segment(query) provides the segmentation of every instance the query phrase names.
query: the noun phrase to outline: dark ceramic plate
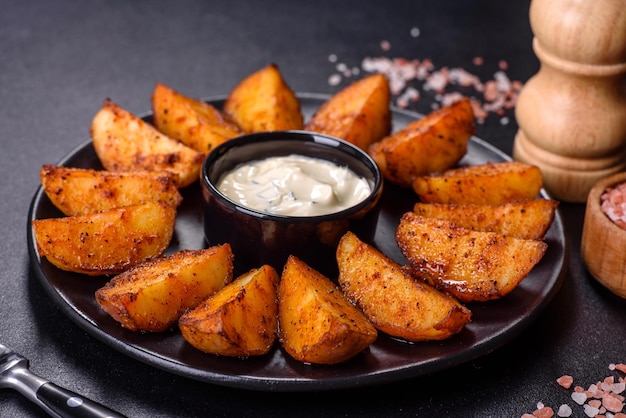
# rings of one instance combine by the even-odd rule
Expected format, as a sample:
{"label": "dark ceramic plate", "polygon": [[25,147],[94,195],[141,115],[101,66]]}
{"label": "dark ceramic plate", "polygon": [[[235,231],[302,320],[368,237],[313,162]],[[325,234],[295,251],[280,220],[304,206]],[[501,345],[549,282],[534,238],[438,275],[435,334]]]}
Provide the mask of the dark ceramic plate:
{"label": "dark ceramic plate", "polygon": [[[245,359],[218,357],[200,352],[186,343],[177,330],[161,334],[136,333],[124,329],[100,309],[94,298],[94,292],[106,282],[107,278],[93,278],[60,270],[38,256],[31,226],[27,231],[29,250],[34,269],[44,289],[65,314],[87,332],[106,344],[133,358],[176,374],[220,385],[265,391],[315,391],[378,384],[419,376],[453,367],[488,353],[509,342],[533,321],[559,290],[564,277],[564,266],[567,252],[562,221],[558,213],[547,235],[548,249],[543,259],[514,291],[501,300],[467,305],[473,312],[472,321],[460,333],[445,341],[410,344],[381,335],[370,348],[346,363],[330,366],[319,366],[302,364],[289,358],[277,344],[270,353],[262,357]],[[410,210],[417,197],[411,192],[386,185],[379,223],[373,244],[398,262],[404,262],[394,240],[394,232],[402,213]],[[184,202],[179,209],[173,241],[168,251],[204,248],[199,186],[197,182],[183,191]],[[474,136],[469,143],[467,155],[461,163],[476,164],[509,160],[507,155]],[[70,152],[58,165],[101,169],[90,140]],[[29,220],[62,216],[39,187],[31,203]],[[307,118],[329,97],[315,94],[300,94],[303,115]],[[394,131],[417,118],[417,114],[393,108]],[[220,108],[224,99],[207,100]]]}

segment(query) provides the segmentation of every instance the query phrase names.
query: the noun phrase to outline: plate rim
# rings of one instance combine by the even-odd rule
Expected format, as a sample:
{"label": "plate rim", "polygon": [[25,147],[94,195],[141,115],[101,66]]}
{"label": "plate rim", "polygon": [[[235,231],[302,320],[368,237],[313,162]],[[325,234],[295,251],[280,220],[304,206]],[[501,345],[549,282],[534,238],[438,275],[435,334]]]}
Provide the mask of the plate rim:
{"label": "plate rim", "polygon": [[[530,325],[552,300],[562,287],[566,273],[566,264],[569,258],[569,251],[560,210],[557,208],[551,228],[556,228],[562,247],[558,265],[553,268],[555,275],[552,286],[531,312],[519,320],[502,328],[491,338],[445,358],[445,362],[429,362],[419,366],[419,370],[409,364],[394,368],[347,378],[342,376],[320,379],[289,377],[268,378],[251,375],[230,375],[199,369],[150,352],[143,348],[123,340],[104,331],[90,318],[75,308],[51,283],[42,268],[40,258],[36,248],[32,226],[37,207],[41,200],[47,198],[40,183],[29,204],[27,224],[27,242],[31,267],[45,291],[55,304],[66,316],[87,333],[106,345],[129,357],[165,371],[188,378],[229,387],[271,392],[294,392],[345,389],[388,383],[417,377],[455,367],[496,350],[511,341],[525,330]],[[513,160],[510,156],[495,146],[473,135],[470,141],[508,161]],[[56,164],[62,165],[68,162],[92,143],[92,139],[88,138],[68,152]],[[296,93],[299,99],[322,101],[327,100],[331,95],[316,93]],[[412,111],[391,106],[392,114],[396,113],[411,119],[422,118],[422,114]],[[227,96],[208,96],[200,100],[216,103],[223,102]],[[148,111],[136,116],[143,118],[151,117],[153,112]],[[550,198],[547,192],[542,189],[541,193],[542,197]]]}

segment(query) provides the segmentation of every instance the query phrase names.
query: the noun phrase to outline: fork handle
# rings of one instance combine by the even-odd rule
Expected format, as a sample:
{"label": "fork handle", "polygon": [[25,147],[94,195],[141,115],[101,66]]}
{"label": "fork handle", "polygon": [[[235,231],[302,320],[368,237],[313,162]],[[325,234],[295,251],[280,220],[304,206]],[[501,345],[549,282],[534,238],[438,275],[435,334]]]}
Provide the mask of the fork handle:
{"label": "fork handle", "polygon": [[46,382],[37,389],[36,396],[49,410],[63,418],[125,418],[124,416],[100,404],[61,387],[51,382]]}

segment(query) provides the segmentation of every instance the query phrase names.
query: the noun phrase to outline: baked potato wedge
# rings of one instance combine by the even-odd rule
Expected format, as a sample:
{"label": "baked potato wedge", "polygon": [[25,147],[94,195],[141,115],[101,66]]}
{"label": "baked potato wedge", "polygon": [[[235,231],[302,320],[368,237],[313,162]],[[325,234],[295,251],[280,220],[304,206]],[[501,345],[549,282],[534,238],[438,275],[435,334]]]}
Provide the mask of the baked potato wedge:
{"label": "baked potato wedge", "polygon": [[222,112],[210,104],[200,100],[186,96],[161,83],[157,83],[151,97],[154,124],[159,131],[170,137],[178,140],[187,146],[206,155],[218,145],[243,133],[241,129],[233,122],[227,119]]}
{"label": "baked potato wedge", "polygon": [[402,217],[396,232],[396,241],[402,253],[407,260],[412,274],[427,281],[431,285],[454,296],[463,302],[486,301],[500,298],[510,293],[529,273],[542,258],[548,245],[540,240],[531,240],[509,237],[493,232],[481,232],[457,226],[450,221],[421,217],[412,212],[407,212]]}
{"label": "baked potato wedge", "polygon": [[353,232],[348,232],[342,238],[337,249],[337,260],[339,268],[339,285],[348,298],[358,305],[377,329],[389,335],[411,341],[440,340],[445,339],[461,331],[471,319],[471,312],[454,298],[437,290],[426,283],[415,279],[398,264],[373,247],[363,242]]}
{"label": "baked potato wedge", "polygon": [[320,107],[306,124],[306,129],[312,131],[326,134],[343,139],[367,151],[368,147],[375,142],[390,134],[391,130],[391,115],[390,102],[391,96],[389,82],[385,75],[377,73],[366,77],[353,83],[336,93]]}
{"label": "baked potato wedge", "polygon": [[168,171],[174,173],[179,187],[185,187],[198,179],[202,163],[205,157],[203,153],[192,149],[158,131],[154,126],[125,110],[108,98],[94,117],[90,129],[94,148],[97,155],[104,168],[111,171]]}
{"label": "baked potato wedge", "polygon": [[414,205],[413,212],[422,217],[442,219],[450,221],[461,227],[472,229],[477,231],[494,232],[509,236],[525,239],[542,239],[553,221],[558,204],[555,200],[539,198],[532,200],[506,203],[498,205],[452,204],[424,203],[419,202]]}
{"label": "baked potato wedge", "polygon": [[194,308],[211,295],[231,282],[233,273],[233,255],[229,245],[225,244],[200,250],[185,250],[150,260],[116,276],[96,291],[95,298],[101,308],[124,327],[132,331],[163,332],[175,326],[179,318],[186,310]]}
{"label": "baked potato wedge", "polygon": [[161,255],[170,243],[173,233],[176,215],[176,207],[159,202],[150,202],[143,204],[113,209],[102,212],[70,217],[40,219],[31,221],[39,256],[47,258],[49,262],[61,269],[93,276],[120,273],[148,259]]}
{"label": "baked potato wedge", "polygon": [[245,273],[218,291],[192,310],[182,315],[178,322],[183,338],[197,349],[207,353],[226,356],[248,357],[266,354],[270,350],[277,338],[278,326],[278,305],[277,294],[279,277],[275,269],[267,265]]}
{"label": "baked potato wedge", "polygon": [[282,130],[299,130],[303,128],[304,122],[299,100],[283,77],[277,65],[271,64],[246,77],[231,90],[223,106],[223,110],[241,129],[247,133]]}
{"label": "baked potato wedge", "polygon": [[116,208],[141,204],[153,201],[159,201],[177,208],[183,201],[173,174],[166,172],[144,171],[123,172],[65,167],[59,167],[47,164],[40,169],[40,177],[43,190],[53,204],[67,216],[83,215],[95,212],[101,212]]}
{"label": "baked potato wedge", "polygon": [[387,180],[402,187],[410,188],[416,177],[447,170],[457,164],[467,152],[467,143],[476,130],[473,111],[469,99],[464,98],[452,104],[432,112],[379,141],[375,142],[369,146],[368,152],[378,165]]}
{"label": "baked potato wedge", "polygon": [[310,267],[295,256],[290,256],[284,267],[281,277],[278,294],[279,306],[279,339],[285,351],[296,360],[307,363],[334,364],[349,360],[368,347],[377,337],[377,331],[358,308],[351,304],[338,287],[328,278]]}
{"label": "baked potato wedge", "polygon": [[422,202],[436,203],[479,204],[496,205],[513,201],[520,201],[533,199],[537,197],[543,184],[542,173],[538,167],[515,161],[507,161],[496,163],[491,162],[479,165],[465,166],[448,170],[440,174],[418,177],[413,181],[413,188]]}

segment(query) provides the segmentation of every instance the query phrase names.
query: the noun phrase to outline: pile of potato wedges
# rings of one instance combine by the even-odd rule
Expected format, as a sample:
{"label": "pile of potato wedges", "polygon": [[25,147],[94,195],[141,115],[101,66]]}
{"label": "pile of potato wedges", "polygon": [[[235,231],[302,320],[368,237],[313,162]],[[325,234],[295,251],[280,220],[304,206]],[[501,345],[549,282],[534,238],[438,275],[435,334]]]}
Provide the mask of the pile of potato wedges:
{"label": "pile of potato wedges", "polygon": [[[381,74],[368,75],[334,94],[305,122],[298,99],[274,63],[247,76],[231,90],[221,109],[157,83],[152,95],[152,123],[137,117],[108,98],[94,117],[90,128],[94,149],[104,169],[100,170],[43,165],[40,174],[43,191],[64,216],[31,222],[39,255],[60,269],[95,276],[112,276],[95,294],[96,303],[122,326],[133,331],[163,332],[177,328],[188,343],[205,352],[225,356],[246,357],[266,354],[278,342],[292,358],[306,363],[331,364],[347,361],[365,350],[382,333],[409,341],[441,340],[457,334],[471,321],[472,311],[466,304],[504,297],[514,289],[543,257],[547,246],[543,239],[553,220],[558,202],[538,197],[543,183],[539,168],[516,162],[487,163],[479,166],[459,166],[475,128],[471,102],[467,97],[392,132],[391,97],[388,80]],[[202,162],[215,146],[245,133],[294,129],[320,132],[347,140],[369,153],[380,168],[386,181],[406,190],[407,196],[416,198],[414,208],[399,219],[395,239],[407,263],[401,265],[349,231],[341,238],[336,253],[339,277],[330,279],[292,255],[280,273],[266,264],[234,278],[232,250],[228,242],[202,249],[186,249],[167,255],[182,197],[180,190],[198,180]]]}

